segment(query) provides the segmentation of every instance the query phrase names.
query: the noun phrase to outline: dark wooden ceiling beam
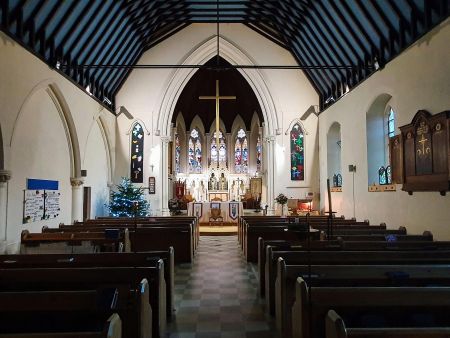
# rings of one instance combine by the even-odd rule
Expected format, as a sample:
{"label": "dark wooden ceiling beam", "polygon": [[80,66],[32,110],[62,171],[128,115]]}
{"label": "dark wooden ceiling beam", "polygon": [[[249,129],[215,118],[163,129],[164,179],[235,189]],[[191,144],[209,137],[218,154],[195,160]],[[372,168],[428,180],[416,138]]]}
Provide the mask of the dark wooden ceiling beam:
{"label": "dark wooden ceiling beam", "polygon": [[[79,64],[88,64],[92,63],[101,64],[101,61],[99,62],[96,61],[101,53],[110,46],[113,42],[112,40],[116,30],[120,25],[125,16],[124,11],[121,10],[119,6],[114,6],[114,2],[112,2],[113,6],[107,10],[108,14],[104,21],[99,27],[96,36],[96,38],[92,39],[91,44],[90,52],[79,58]],[[121,38],[120,33],[116,35]]]}
{"label": "dark wooden ceiling beam", "polygon": [[[74,59],[81,65],[83,64],[80,60],[82,53],[89,53],[92,47],[92,42],[94,38],[97,33],[97,29],[91,29],[90,33],[80,46],[77,51],[73,56]],[[109,11],[114,4],[113,2],[110,2],[108,7],[107,10],[103,11],[103,13],[97,12],[94,16],[92,20],[89,21],[93,22],[91,24],[98,21],[101,22],[105,22],[109,15]],[[89,49],[87,48],[90,47]]]}
{"label": "dark wooden ceiling beam", "polygon": [[[71,54],[71,59],[75,61],[74,62],[78,63],[77,60],[72,53],[75,47],[79,45],[82,38],[87,32],[90,27],[94,24],[94,20],[93,20],[97,12],[101,6],[102,5],[101,1],[96,1],[92,3],[94,4],[88,8],[88,11],[84,14],[83,18],[86,22],[79,31],[78,33],[72,41],[67,47],[67,53]],[[74,28],[73,34],[77,34],[75,32],[79,25],[75,27]],[[89,15],[88,17],[86,16]]]}
{"label": "dark wooden ceiling beam", "polygon": [[[328,11],[324,10],[324,6],[322,2],[317,2],[317,5],[321,7],[321,11],[313,5],[312,10],[318,16],[323,16],[323,25],[327,26],[329,31],[330,35],[333,35],[332,32],[337,32],[338,36],[341,37],[345,44],[341,47],[344,51],[348,50],[353,56],[357,63],[352,63],[355,67],[351,72],[351,83],[349,83],[349,86],[353,86],[357,82],[356,77],[358,70],[357,68],[360,68],[364,66],[364,46],[362,46],[358,40],[354,40],[356,43],[352,43],[347,35],[342,31],[341,26],[337,24],[335,20]],[[355,50],[359,47],[359,51]],[[349,54],[348,56],[350,59],[351,57]]]}
{"label": "dark wooden ceiling beam", "polygon": [[[386,60],[386,59],[383,52],[384,47],[388,47],[389,45],[387,38],[389,37],[385,37],[383,33],[368,11],[364,4],[357,1],[353,2],[360,10],[364,15],[364,17],[367,21],[372,29],[374,30],[378,37],[380,41],[380,45],[378,47],[378,57],[377,59],[381,67],[385,66]],[[390,58],[392,54],[390,54],[388,58]]]}

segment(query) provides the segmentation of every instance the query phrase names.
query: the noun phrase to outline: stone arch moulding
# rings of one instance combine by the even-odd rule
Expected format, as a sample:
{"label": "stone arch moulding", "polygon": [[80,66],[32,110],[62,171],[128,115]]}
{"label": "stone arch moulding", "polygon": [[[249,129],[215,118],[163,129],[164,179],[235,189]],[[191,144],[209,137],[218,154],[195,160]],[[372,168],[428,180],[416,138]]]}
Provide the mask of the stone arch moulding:
{"label": "stone arch moulding", "polygon": [[285,132],[285,135],[289,135],[290,132],[295,124],[299,124],[301,128],[305,135],[309,135],[308,131],[307,130],[300,119],[298,118],[294,119],[293,119],[288,126],[288,127]]}
{"label": "stone arch moulding", "polygon": [[[182,91],[190,79],[196,71],[196,69],[177,69],[174,70],[159,99],[161,103],[158,111],[157,128],[161,135],[169,135],[170,122],[178,99]],[[261,71],[256,69],[237,69],[249,84],[257,97],[265,120],[265,131],[266,135],[276,135],[279,128],[278,116],[274,100],[270,92],[268,82]],[[181,64],[204,64],[217,54],[217,37],[214,35],[209,38],[187,54]],[[232,64],[242,64],[255,65],[255,62],[238,47],[220,35],[220,56]]]}
{"label": "stone arch moulding", "polygon": [[108,130],[106,126],[107,125],[102,116],[99,116],[97,120],[98,125],[101,133],[104,144],[106,156],[107,156],[108,172],[108,182],[112,182],[113,162],[113,155],[111,147],[111,137]]}
{"label": "stone arch moulding", "polygon": [[130,125],[130,127],[127,132],[126,135],[131,135],[133,129],[136,123],[139,123],[144,129],[147,136],[151,135],[150,134],[150,132],[143,121],[139,119],[134,119]]}
{"label": "stone arch moulding", "polygon": [[60,116],[67,139],[70,161],[70,176],[73,178],[77,178],[81,176],[81,158],[79,142],[74,121],[69,107],[59,87],[50,79],[42,81],[32,88],[21,104],[15,121],[14,122],[9,145],[11,148],[15,135],[15,131],[19,121],[23,114],[23,109],[34,94],[41,90],[45,90],[54,104]]}

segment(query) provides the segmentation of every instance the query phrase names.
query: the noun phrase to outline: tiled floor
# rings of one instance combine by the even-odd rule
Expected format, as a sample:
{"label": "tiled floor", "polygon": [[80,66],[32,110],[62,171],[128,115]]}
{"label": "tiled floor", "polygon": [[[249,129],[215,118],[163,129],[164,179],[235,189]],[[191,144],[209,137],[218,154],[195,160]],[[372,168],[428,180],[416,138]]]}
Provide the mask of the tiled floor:
{"label": "tiled floor", "polygon": [[168,327],[167,338],[277,338],[274,321],[264,313],[263,303],[259,300],[255,267],[244,261],[236,236],[201,236],[198,250],[193,264],[184,264],[176,266],[175,287],[175,302],[176,310],[175,317]]}

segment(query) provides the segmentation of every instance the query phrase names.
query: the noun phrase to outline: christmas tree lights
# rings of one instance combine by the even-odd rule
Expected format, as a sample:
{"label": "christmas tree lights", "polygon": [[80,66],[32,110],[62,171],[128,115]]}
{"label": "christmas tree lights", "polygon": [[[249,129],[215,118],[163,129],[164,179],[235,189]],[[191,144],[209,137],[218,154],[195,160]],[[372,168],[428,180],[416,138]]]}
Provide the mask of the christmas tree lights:
{"label": "christmas tree lights", "polygon": [[130,179],[123,177],[121,184],[117,185],[117,191],[111,191],[110,205],[108,206],[111,216],[116,217],[125,217],[148,216],[149,202],[145,199],[143,189],[140,187],[136,187],[132,184]]}

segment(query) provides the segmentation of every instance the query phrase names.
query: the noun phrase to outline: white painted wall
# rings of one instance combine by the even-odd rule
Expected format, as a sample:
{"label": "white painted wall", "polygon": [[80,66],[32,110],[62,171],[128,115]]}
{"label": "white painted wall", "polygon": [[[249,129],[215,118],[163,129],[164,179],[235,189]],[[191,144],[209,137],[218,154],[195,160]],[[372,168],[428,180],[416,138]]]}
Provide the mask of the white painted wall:
{"label": "white painted wall", "polygon": [[[94,206],[104,201],[106,185],[109,176],[107,158],[111,157],[114,162],[114,147],[110,148],[111,154],[107,155],[104,140],[100,132],[93,127],[96,119],[102,118],[105,134],[111,145],[115,145],[115,118],[82,90],[43,63],[4,34],[0,32],[0,123],[2,132],[5,157],[5,169],[12,171],[12,179],[8,182],[7,211],[7,224],[0,224],[0,252],[7,246],[7,252],[14,252],[20,239],[20,232],[25,229],[38,232],[43,225],[56,226],[61,222],[70,222],[73,204],[70,178],[80,176],[79,169],[88,169],[88,173],[94,175],[87,178],[88,182],[91,178],[96,181],[96,188],[92,197]],[[34,178],[59,180],[61,192],[61,215],[53,220],[39,222],[22,225],[23,201],[23,191],[26,185],[26,178]]]}
{"label": "white painted wall", "polygon": [[[289,133],[285,134],[292,122],[303,114],[309,106],[318,104],[318,96],[302,71],[296,70],[261,70],[265,83],[269,89],[277,114],[278,123],[275,150],[275,197],[280,191],[291,197],[303,197],[307,191],[318,192],[318,184],[319,172],[317,151],[318,147],[317,130],[317,118],[312,116],[302,123],[307,133],[305,142],[306,150],[306,181],[296,182],[290,180]],[[172,69],[146,69],[144,70],[133,70],[117,96],[117,105],[123,105],[137,118],[141,119],[151,131],[151,136],[147,138],[145,158],[144,178],[156,175],[157,193],[151,197],[152,212],[161,211],[161,180],[160,165],[161,141],[156,132],[161,103],[169,82],[176,72]],[[216,34],[216,26],[212,24],[193,24],[151,49],[142,56],[137,64],[181,64],[197,47]],[[255,64],[266,65],[296,65],[295,61],[288,51],[278,46],[241,24],[221,24],[220,29],[221,36],[247,55]],[[116,144],[116,169],[113,180],[117,181],[122,176],[129,175],[128,161],[129,143],[128,131],[132,121],[119,117]],[[153,173],[150,168],[151,164],[155,165]],[[267,165],[268,161],[263,158],[263,162]],[[268,145],[264,142],[263,149]],[[182,91],[182,87],[176,90]]]}
{"label": "white painted wall", "polygon": [[[425,230],[431,230],[437,239],[450,239],[450,196],[443,197],[437,193],[414,193],[413,197],[402,191],[399,184],[396,192],[368,193],[368,179],[366,133],[366,113],[376,98],[385,93],[392,96],[393,108],[397,114],[396,127],[411,123],[412,116],[420,109],[426,109],[434,114],[450,108],[450,26],[447,20],[371,77],[349,93],[320,115],[320,126],[319,130],[320,146],[319,150],[321,171],[320,182],[321,196],[326,197],[327,151],[325,146],[327,132],[332,123],[336,121],[341,124],[342,144],[343,193],[333,193],[333,198],[341,199],[342,203],[336,211],[349,217],[353,215],[352,177],[348,170],[348,164],[356,164],[355,183],[355,203],[357,219],[368,219],[375,224],[385,221],[389,227],[407,226],[409,233],[421,233]],[[326,198],[322,198],[321,203],[322,209],[327,205]],[[333,201],[333,206],[340,205]]]}

